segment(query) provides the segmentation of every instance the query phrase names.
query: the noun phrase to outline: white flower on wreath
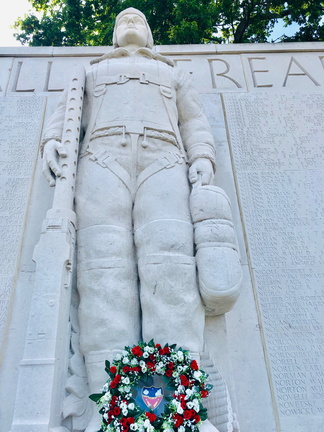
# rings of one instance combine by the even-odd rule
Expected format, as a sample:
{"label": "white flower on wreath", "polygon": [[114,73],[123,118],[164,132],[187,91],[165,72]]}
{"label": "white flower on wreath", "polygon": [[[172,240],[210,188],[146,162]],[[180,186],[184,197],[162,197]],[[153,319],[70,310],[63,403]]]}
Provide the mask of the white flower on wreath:
{"label": "white flower on wreath", "polygon": [[123,383],[127,385],[130,384],[130,381],[128,377],[123,377],[122,380]]}
{"label": "white flower on wreath", "polygon": [[183,414],[184,411],[182,407],[179,405],[177,408],[177,413],[179,414]]}
{"label": "white flower on wreath", "polygon": [[179,361],[183,361],[184,357],[184,355],[182,351],[178,351],[177,353],[177,357]]}
{"label": "white flower on wreath", "polygon": [[131,388],[129,388],[131,387],[127,385],[125,386],[120,386],[119,390],[121,394],[122,393],[129,393]]}
{"label": "white flower on wreath", "polygon": [[144,359],[145,358],[148,358],[149,356],[149,352],[145,351],[143,354]]}
{"label": "white flower on wreath", "polygon": [[119,353],[118,353],[115,358],[115,360],[120,361],[122,357],[123,356]]}
{"label": "white flower on wreath", "polygon": [[138,364],[138,360],[135,358],[134,357],[131,361],[131,365],[135,366],[136,365]]}
{"label": "white flower on wreath", "polygon": [[198,370],[199,371],[194,371],[193,375],[195,379],[199,380],[200,382],[200,377],[202,376],[202,372]]}
{"label": "white flower on wreath", "polygon": [[130,425],[130,429],[134,431],[138,430],[138,424],[136,423],[134,423]]}
{"label": "white flower on wreath", "polygon": [[124,357],[123,359],[123,363],[126,364],[130,363],[129,362],[129,358],[128,357]]}
{"label": "white flower on wreath", "polygon": [[180,403],[176,400],[174,399],[170,402],[172,407],[173,405],[175,408],[176,410],[179,404],[180,406]]}
{"label": "white flower on wreath", "polygon": [[132,409],[133,411],[135,407],[134,403],[130,403],[128,406],[128,409],[132,411]]}
{"label": "white flower on wreath", "polygon": [[105,403],[109,403],[112,397],[110,393],[111,392],[106,392],[100,399],[101,402]]}
{"label": "white flower on wreath", "polygon": [[196,399],[194,399],[193,402],[193,409],[197,412],[199,412],[200,409],[198,400]]}
{"label": "white flower on wreath", "polygon": [[186,392],[185,390],[186,395],[188,398],[194,394],[193,390],[191,389],[186,389]]}
{"label": "white flower on wreath", "polygon": [[128,410],[129,409],[126,408],[122,409],[122,414],[125,416],[129,415],[128,414]]}
{"label": "white flower on wreath", "polygon": [[109,387],[109,383],[107,382],[106,382],[101,389],[102,394],[104,391],[106,393],[108,391]]}
{"label": "white flower on wreath", "polygon": [[149,418],[148,420],[147,418],[144,422],[144,427],[147,428],[151,425]]}

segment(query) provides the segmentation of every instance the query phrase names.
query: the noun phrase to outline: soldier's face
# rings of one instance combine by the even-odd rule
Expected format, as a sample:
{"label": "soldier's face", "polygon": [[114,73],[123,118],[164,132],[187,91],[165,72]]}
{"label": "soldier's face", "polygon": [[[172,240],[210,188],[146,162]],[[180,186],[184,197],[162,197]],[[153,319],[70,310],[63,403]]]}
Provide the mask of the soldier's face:
{"label": "soldier's face", "polygon": [[148,31],[145,23],[143,19],[138,15],[129,13],[122,16],[118,21],[116,32],[117,42],[120,47],[125,47],[128,45],[136,45],[140,47],[145,47],[147,44],[148,35]]}

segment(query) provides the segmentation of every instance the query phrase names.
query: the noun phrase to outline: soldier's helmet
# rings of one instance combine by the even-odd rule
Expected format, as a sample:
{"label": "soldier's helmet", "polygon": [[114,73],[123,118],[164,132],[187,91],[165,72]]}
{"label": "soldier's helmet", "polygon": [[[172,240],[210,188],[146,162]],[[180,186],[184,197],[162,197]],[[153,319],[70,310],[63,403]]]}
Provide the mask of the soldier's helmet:
{"label": "soldier's helmet", "polygon": [[146,47],[152,49],[153,45],[153,38],[151,30],[149,25],[145,16],[142,12],[135,8],[130,7],[124,10],[118,14],[115,21],[115,25],[113,35],[113,44],[114,48],[118,48],[117,38],[116,34],[116,30],[118,25],[118,22],[121,17],[126,14],[135,14],[139,16],[144,20],[148,33],[148,35]]}

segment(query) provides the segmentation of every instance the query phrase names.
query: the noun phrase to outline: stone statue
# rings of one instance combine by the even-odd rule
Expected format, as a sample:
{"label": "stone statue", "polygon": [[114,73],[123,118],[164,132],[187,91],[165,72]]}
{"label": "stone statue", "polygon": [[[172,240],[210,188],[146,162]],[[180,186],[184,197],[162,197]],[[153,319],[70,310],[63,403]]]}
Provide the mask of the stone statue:
{"label": "stone statue", "polygon": [[[212,183],[215,167],[215,155],[213,138],[201,105],[186,73],[177,69],[170,60],[154,52],[152,34],[144,14],[130,7],[117,15],[113,38],[114,50],[93,61],[90,69],[87,73],[82,122],[82,141],[79,158],[75,200],[77,219],[77,280],[80,297],[79,315],[81,330],[81,349],[84,354],[91,393],[99,391],[105,381],[104,359],[111,360],[118,351],[141,340],[148,341],[153,338],[161,344],[174,343],[189,350],[197,361],[203,348],[203,336],[205,313],[198,287],[194,249],[194,234],[191,212],[195,213],[195,222],[200,223],[194,203],[190,212],[190,184],[203,187]],[[60,143],[65,105],[64,98],[48,122],[43,141],[44,174],[52,186],[61,174],[60,164],[69,150]],[[95,432],[100,426],[100,416],[95,412],[86,432]],[[216,430],[211,424],[204,422],[207,429]]]}

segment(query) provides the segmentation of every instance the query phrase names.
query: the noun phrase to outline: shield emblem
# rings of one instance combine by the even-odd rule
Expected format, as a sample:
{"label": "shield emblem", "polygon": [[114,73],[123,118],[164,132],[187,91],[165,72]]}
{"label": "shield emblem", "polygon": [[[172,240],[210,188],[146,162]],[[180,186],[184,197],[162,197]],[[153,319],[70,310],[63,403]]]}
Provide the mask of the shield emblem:
{"label": "shield emblem", "polygon": [[156,387],[150,386],[152,387],[143,387],[141,392],[142,398],[145,404],[150,410],[154,410],[159,406],[163,399],[163,391],[162,387]]}

